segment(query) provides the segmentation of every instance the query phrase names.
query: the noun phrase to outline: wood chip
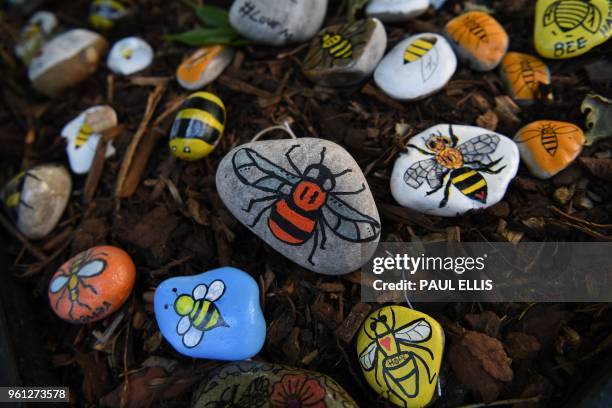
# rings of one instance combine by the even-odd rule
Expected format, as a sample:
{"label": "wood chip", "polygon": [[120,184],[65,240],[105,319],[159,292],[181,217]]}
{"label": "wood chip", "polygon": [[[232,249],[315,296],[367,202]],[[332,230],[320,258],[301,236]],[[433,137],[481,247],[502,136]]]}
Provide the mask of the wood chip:
{"label": "wood chip", "polygon": [[341,340],[345,343],[350,343],[372,309],[371,304],[360,302],[353,307],[346,318],[342,322],[336,330],[336,334],[340,340]]}

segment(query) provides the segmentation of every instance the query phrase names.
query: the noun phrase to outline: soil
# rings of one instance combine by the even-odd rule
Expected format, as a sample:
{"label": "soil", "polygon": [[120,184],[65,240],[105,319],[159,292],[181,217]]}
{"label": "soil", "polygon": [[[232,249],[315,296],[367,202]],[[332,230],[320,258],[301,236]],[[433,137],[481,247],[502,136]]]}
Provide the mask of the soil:
{"label": "soil", "polygon": [[[125,19],[106,35],[110,43],[129,35],[139,35],[153,45],[156,53],[154,64],[135,78],[113,77],[103,65],[86,81],[54,100],[37,95],[30,87],[25,68],[12,55],[14,40],[25,18],[3,18],[0,23],[2,69],[0,107],[0,181],[37,163],[60,162],[68,166],[60,131],[65,124],[89,106],[109,103],[117,112],[122,128],[112,134],[118,153],[104,162],[98,185],[75,174],[73,196],[59,226],[46,239],[24,244],[7,231],[2,232],[2,251],[7,258],[0,291],[23,385],[69,385],[73,406],[119,405],[121,401],[130,406],[188,406],[196,382],[220,363],[182,358],[160,336],[152,311],[152,293],[159,282],[171,276],[190,275],[227,264],[246,270],[260,283],[269,335],[258,359],[320,371],[334,377],[363,407],[386,406],[363,380],[355,353],[355,332],[369,310],[380,306],[360,304],[359,272],[340,277],[325,277],[302,269],[274,251],[233,218],[220,201],[213,182],[217,163],[232,147],[248,141],[262,129],[289,120],[296,135],[325,138],[343,145],[364,169],[382,217],[382,241],[435,240],[488,241],[610,241],[612,220],[611,141],[603,141],[582,151],[583,160],[547,182],[533,178],[522,165],[502,202],[488,210],[455,218],[428,217],[397,206],[389,193],[389,178],[394,159],[411,136],[437,123],[478,124],[510,136],[529,121],[547,118],[585,125],[579,104],[589,91],[612,96],[610,69],[612,41],[577,59],[547,62],[553,76],[553,101],[510,112],[497,72],[477,73],[461,66],[445,90],[417,103],[398,103],[380,93],[372,82],[340,90],[315,87],[300,73],[300,61],[307,51],[302,45],[280,49],[258,46],[241,48],[232,66],[207,90],[220,95],[228,109],[225,138],[215,152],[201,162],[189,163],[170,159],[166,139],[178,102],[189,94],[174,81],[175,69],[190,49],[165,40],[163,36],[196,27],[198,19],[183,2],[139,0],[137,15]],[[507,304],[452,303],[414,305],[437,319],[446,330],[447,344],[441,375],[443,396],[434,407],[454,407],[484,401],[514,400],[516,406],[563,406],[574,396],[582,394],[597,370],[606,364],[612,342],[612,310],[609,304]],[[49,308],[46,292],[51,276],[66,259],[88,247],[105,244],[119,245],[131,254],[139,270],[134,294],[119,313],[93,325],[77,326],[62,322]],[[514,0],[477,2],[490,8],[511,37],[511,50],[535,54],[532,41],[533,1]],[[440,31],[446,22],[466,9],[467,2],[449,0],[439,12],[431,12],[415,21],[387,26],[390,47],[410,32]],[[160,100],[136,150],[121,199],[115,197],[116,184],[130,144],[141,123],[149,98],[155,93]],[[47,5],[66,27],[85,26],[89,1],[54,1]],[[325,26],[344,19],[346,1],[331,2]],[[571,197],[562,203],[554,199],[556,189],[567,187]],[[590,172],[588,158],[604,159]],[[229,2],[210,2],[229,8]],[[127,374],[131,386],[123,387]]]}

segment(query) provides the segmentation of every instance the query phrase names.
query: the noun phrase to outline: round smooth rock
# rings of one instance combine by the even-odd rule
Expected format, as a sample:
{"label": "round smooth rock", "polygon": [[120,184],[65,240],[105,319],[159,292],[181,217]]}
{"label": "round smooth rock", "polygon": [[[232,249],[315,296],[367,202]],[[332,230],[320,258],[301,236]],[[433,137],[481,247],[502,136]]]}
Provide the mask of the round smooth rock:
{"label": "round smooth rock", "polygon": [[62,165],[44,164],[35,167],[14,177],[2,190],[2,200],[20,232],[30,239],[39,239],[44,237],[54,229],[61,217],[69,200],[72,188],[71,178],[67,170]]}
{"label": "round smooth rock", "polygon": [[509,38],[505,30],[493,17],[486,13],[479,11],[472,11],[463,14],[449,21],[445,28],[445,34],[453,45],[458,56],[463,60],[467,62],[472,69],[483,72],[492,70],[499,65],[507,50],[509,43]]}
{"label": "round smooth rock", "polygon": [[107,51],[108,45],[105,39],[97,33],[82,29],[74,29],[56,36],[43,46],[38,54],[32,60],[29,66],[28,74],[34,88],[38,91],[49,96],[56,96],[64,90],[81,82],[95,71],[101,58]]}
{"label": "round smooth rock", "polygon": [[515,136],[514,140],[518,146],[522,160],[534,176],[543,179],[547,179],[553,176],[570,165],[581,152],[585,141],[584,134],[580,128],[570,123],[556,121],[540,120],[529,124],[520,129]]}
{"label": "round smooth rock", "polygon": [[211,373],[197,389],[193,397],[192,408],[206,408],[222,406],[277,407],[349,408],[357,408],[358,406],[345,390],[333,379],[321,373],[294,368],[286,366],[255,361],[228,362]]}
{"label": "round smooth rock", "polygon": [[181,63],[176,72],[177,82],[184,88],[188,90],[197,90],[214,81],[226,68],[231,62],[234,56],[234,48],[223,45],[213,45],[211,46],[205,46],[200,48]]}
{"label": "round smooth rock", "polygon": [[429,0],[372,0],[368,2],[365,11],[367,16],[377,18],[384,22],[396,22],[405,21],[419,16],[425,13],[430,5]]}
{"label": "round smooth rock", "polygon": [[375,252],[380,236],[380,221],[376,205],[361,169],[347,151],[331,141],[315,138],[301,138],[288,140],[255,141],[236,147],[225,156],[217,168],[216,185],[219,196],[233,215],[279,253],[305,268],[322,274],[337,275],[349,273],[359,268]]}
{"label": "round smooth rock", "polygon": [[[116,113],[113,108],[107,105],[102,105],[89,108],[80,114],[74,119],[64,126],[60,135],[66,139],[66,151],[68,156],[71,169],[75,174],[84,174],[88,173],[91,167],[98,144],[102,136],[101,132],[116,126],[118,122]],[[111,142],[108,142],[106,149],[105,158],[111,157],[116,151]]]}
{"label": "round smooth rock", "polygon": [[153,60],[154,52],[150,45],[139,37],[127,37],[116,42],[111,49],[107,61],[107,67],[116,74],[123,75],[129,75],[143,70],[150,66]]}
{"label": "round smooth rock", "polygon": [[520,159],[517,146],[512,140],[502,135],[486,129],[470,126],[442,124],[430,128],[412,138],[407,146],[407,152],[400,154],[394,165],[390,183],[392,195],[400,205],[428,214],[442,216],[458,216],[470,210],[483,209],[494,205],[502,199],[510,182],[517,173]]}
{"label": "round smooth rock", "polygon": [[431,33],[424,33],[411,36],[398,43],[382,60],[374,72],[374,79],[379,88],[392,98],[400,100],[416,100],[424,98],[442,89],[452,77],[457,67],[457,61],[452,48],[444,37]]}
{"label": "round smooth rock", "polygon": [[201,159],[209,155],[217,146],[223,135],[226,118],[225,106],[220,98],[214,94],[207,92],[197,92],[190,95],[182,104],[171,128],[169,146],[172,155],[186,161],[193,161]]}
{"label": "round smooth rock", "polygon": [[266,324],[260,306],[258,285],[250,275],[238,269],[230,267],[223,267],[197,275],[175,277],[164,281],[157,287],[154,297],[155,316],[162,335],[178,352],[189,357],[219,360],[242,360],[252,357],[258,353],[264,344],[266,333]]}
{"label": "round smooth rock", "polygon": [[27,67],[32,59],[39,51],[43,44],[49,40],[58,27],[58,22],[54,13],[47,11],[39,11],[31,16],[27,24],[21,31],[15,50],[15,54],[19,56]]}
{"label": "round smooth rock", "polygon": [[112,246],[96,246],[78,254],[62,265],[52,278],[49,285],[48,294],[51,307],[59,317],[71,323],[85,324],[103,319],[115,312],[125,303],[131,293],[134,286],[136,275],[136,268],[130,256],[122,249]]}
{"label": "round smooth rock", "polygon": [[377,18],[371,18],[364,20],[359,20],[349,24],[340,24],[328,27],[323,30],[312,40],[309,51],[302,65],[303,73],[312,81],[325,86],[345,86],[357,84],[370,76],[383,56],[387,41],[386,33],[383,25]]}
{"label": "round smooth rock", "polygon": [[113,27],[115,22],[126,16],[128,14],[128,10],[123,3],[117,0],[95,0],[91,3],[90,10],[89,19],[92,26],[98,29],[107,30]]}
{"label": "round smooth rock", "polygon": [[584,54],[593,48],[609,40],[612,35],[612,3],[608,0],[537,0],[535,12],[534,44],[538,53],[545,58],[562,59],[577,57]]}
{"label": "round smooth rock", "polygon": [[590,92],[584,99],[581,105],[581,113],[586,114],[585,127],[587,130],[585,137],[585,145],[588,146],[599,140],[612,137],[612,100]]}
{"label": "round smooth rock", "polygon": [[311,39],[320,29],[326,14],[328,0],[293,0],[289,1],[267,0],[235,0],[230,8],[229,20],[234,29],[243,36],[258,43],[274,46],[280,46],[292,43],[300,43]]}
{"label": "round smooth rock", "polygon": [[415,310],[400,306],[387,306],[375,311],[367,317],[359,331],[357,342],[357,353],[362,371],[369,385],[382,397],[400,407],[420,408],[429,405],[435,397],[445,343],[444,331],[439,323],[428,315]]}
{"label": "round smooth rock", "polygon": [[532,103],[536,100],[547,99],[552,101],[552,94],[549,92],[542,96],[542,86],[550,85],[551,81],[550,73],[548,67],[540,59],[530,55],[516,52],[508,52],[503,59],[499,69],[501,78],[507,93],[511,97],[519,103],[527,105]]}

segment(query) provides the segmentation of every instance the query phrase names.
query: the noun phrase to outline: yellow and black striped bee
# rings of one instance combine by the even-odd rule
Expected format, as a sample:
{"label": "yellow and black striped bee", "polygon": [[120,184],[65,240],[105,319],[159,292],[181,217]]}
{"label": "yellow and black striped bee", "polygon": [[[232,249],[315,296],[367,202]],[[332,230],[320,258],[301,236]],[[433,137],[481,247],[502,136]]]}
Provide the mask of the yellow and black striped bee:
{"label": "yellow and black striped bee", "polygon": [[544,12],[543,21],[544,28],[554,23],[562,32],[568,32],[573,30],[580,26],[592,33],[596,33],[599,29],[602,22],[602,16],[600,10],[588,0],[558,0],[550,5]]}
{"label": "yellow and black striped bee", "polygon": [[82,125],[79,130],[79,131],[75,140],[75,149],[79,149],[82,145],[86,143],[92,134],[94,133],[91,128],[87,120],[88,119],[85,119]]}
{"label": "yellow and black striped bee", "polygon": [[186,294],[182,294],[177,297],[174,303],[174,310],[180,316],[182,316],[177,325],[177,334],[181,336],[183,345],[188,348],[195,348],[201,341],[205,332],[220,327],[230,327],[224,320],[214,302],[221,298],[225,291],[225,285],[223,281],[219,280],[215,280],[208,285],[202,284],[195,287],[191,295]]}
{"label": "yellow and black striped bee", "polygon": [[544,122],[542,125],[534,129],[527,130],[522,133],[520,139],[516,140],[517,143],[525,143],[533,139],[539,138],[542,146],[547,153],[551,156],[554,157],[557,151],[559,144],[559,137],[566,135],[575,134],[577,130],[575,126],[571,124],[568,124]]}
{"label": "yellow and black striped bee", "polygon": [[437,41],[437,38],[424,36],[426,37],[419,37],[407,46],[404,52],[404,64],[414,63],[420,60],[421,66],[421,72],[423,81],[426,82],[433,74],[438,66],[439,58],[438,51],[434,47]]}
{"label": "yellow and black striped bee", "polygon": [[23,200],[21,194],[28,176],[38,180],[40,180],[35,175],[27,172],[19,172],[14,178],[10,180],[2,190],[2,199],[4,206],[14,220],[18,219],[19,207],[21,204],[27,208],[32,209],[33,208]]}
{"label": "yellow and black striped bee", "polygon": [[90,10],[90,22],[93,27],[100,29],[108,29],[112,28],[115,22],[126,15],[127,15],[127,9],[124,4],[117,0],[94,0],[91,5]]}
{"label": "yellow and black striped bee", "polygon": [[226,111],[225,106],[219,97],[209,92],[197,92],[192,94],[185,100],[178,113],[171,129],[169,146],[173,155],[183,160],[190,161],[202,159],[214,150],[223,135],[226,118]]}
{"label": "yellow and black striped bee", "polygon": [[[480,173],[497,174],[503,170],[506,166],[494,170],[493,167],[503,159],[492,160],[491,156],[496,150],[500,138],[494,134],[483,134],[475,137],[457,146],[458,140],[452,129],[452,125],[449,125],[450,138],[441,134],[432,134],[425,143],[428,151],[411,144],[407,146],[434,158],[418,161],[406,170],[404,177],[406,184],[415,189],[419,188],[425,181],[432,189],[425,194],[430,195],[444,188],[444,196],[439,204],[439,208],[445,207],[448,201],[451,185],[455,186],[466,197],[484,204],[486,202],[488,190],[486,180]],[[445,184],[444,179],[449,176]]]}

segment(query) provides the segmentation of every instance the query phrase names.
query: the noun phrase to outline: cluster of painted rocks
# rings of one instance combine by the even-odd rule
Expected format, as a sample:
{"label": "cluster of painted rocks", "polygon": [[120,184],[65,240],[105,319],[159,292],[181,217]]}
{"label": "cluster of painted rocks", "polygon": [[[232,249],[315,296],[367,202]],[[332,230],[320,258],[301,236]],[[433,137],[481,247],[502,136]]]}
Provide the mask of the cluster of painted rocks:
{"label": "cluster of painted rocks", "polygon": [[458,216],[468,211],[490,207],[502,199],[509,183],[516,175],[520,159],[517,146],[510,138],[483,128],[469,126],[444,124],[429,128],[411,139],[406,152],[399,155],[393,168],[390,184],[392,194],[396,201],[402,205],[427,214],[445,216]]}
{"label": "cluster of painted rocks", "polygon": [[15,54],[20,57],[27,67],[33,58],[39,51],[42,47],[55,33],[58,27],[58,22],[56,17],[53,13],[46,11],[39,11],[31,16],[26,25],[21,31],[15,50]]}
{"label": "cluster of painted rocks", "polygon": [[155,316],[162,335],[179,353],[190,357],[223,360],[241,360],[249,358],[258,353],[264,343],[266,335],[266,324],[259,304],[259,288],[253,277],[242,271],[228,266],[196,275],[171,278],[161,283],[155,291],[154,302]]}
{"label": "cluster of painted rocks", "polygon": [[181,63],[176,72],[177,80],[182,87],[189,90],[197,90],[202,88],[216,79],[232,61],[234,54],[234,48],[222,45],[214,45],[212,46],[205,46],[200,48],[189,56]]}
{"label": "cluster of painted rocks", "polygon": [[357,408],[358,406],[344,389],[330,377],[320,373],[280,365],[251,361],[228,363],[215,370],[198,388],[193,396],[192,408],[204,408],[222,406],[280,407]]}
{"label": "cluster of painted rocks", "polygon": [[39,239],[44,237],[52,231],[59,221],[68,203],[72,189],[72,183],[70,175],[63,166],[52,164],[43,164],[16,175],[1,191],[2,202],[20,232],[30,239]]}
{"label": "cluster of painted rocks", "polygon": [[367,317],[359,331],[357,342],[357,354],[362,371],[367,381],[375,391],[389,401],[400,407],[422,408],[429,405],[434,399],[439,377],[445,342],[443,329],[438,322],[426,314],[400,306],[386,306],[375,311]]}
{"label": "cluster of painted rocks", "polygon": [[119,248],[111,246],[97,246],[76,255],[61,266],[52,278],[49,285],[48,294],[51,307],[60,318],[71,323],[85,324],[103,319],[115,312],[125,303],[133,289],[136,277],[136,268],[131,258],[126,252]]}
{"label": "cluster of painted rocks", "polygon": [[129,75],[143,70],[150,66],[153,60],[154,54],[152,47],[145,41],[137,37],[127,37],[116,42],[110,50],[107,60],[107,65],[110,70],[119,75]]}
{"label": "cluster of painted rocks", "polygon": [[364,176],[354,159],[340,146],[327,140],[311,138],[285,140],[256,141],[236,147],[225,156],[217,168],[216,185],[220,197],[232,214],[278,252],[305,268],[319,273],[333,275],[349,273],[359,268],[375,251],[380,237],[380,221],[377,208]]}

